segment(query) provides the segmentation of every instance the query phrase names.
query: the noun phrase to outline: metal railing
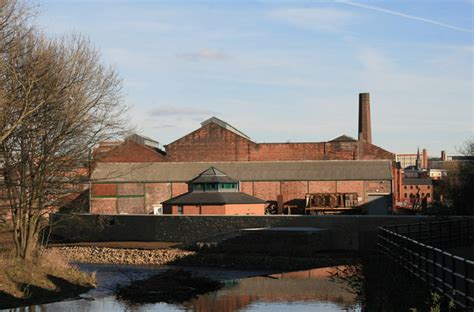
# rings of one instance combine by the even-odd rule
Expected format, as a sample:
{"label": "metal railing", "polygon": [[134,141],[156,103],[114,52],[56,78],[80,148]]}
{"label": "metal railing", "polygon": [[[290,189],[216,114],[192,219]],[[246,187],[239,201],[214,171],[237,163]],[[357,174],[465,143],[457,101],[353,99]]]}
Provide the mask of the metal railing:
{"label": "metal railing", "polygon": [[417,278],[426,283],[453,301],[459,306],[465,308],[474,306],[474,261],[469,260],[440,249],[440,247],[454,247],[473,243],[474,227],[474,220],[454,220],[437,222],[400,225],[379,228],[378,237],[378,247],[381,252],[389,257]]}

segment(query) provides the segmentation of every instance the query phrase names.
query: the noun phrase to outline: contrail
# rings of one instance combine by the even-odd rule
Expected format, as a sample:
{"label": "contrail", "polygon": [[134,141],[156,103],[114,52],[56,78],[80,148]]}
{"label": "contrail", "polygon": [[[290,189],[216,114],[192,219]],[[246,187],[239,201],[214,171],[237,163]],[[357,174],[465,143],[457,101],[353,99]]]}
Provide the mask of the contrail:
{"label": "contrail", "polygon": [[454,30],[463,32],[474,33],[473,29],[464,28],[444,23],[429,19],[417,16],[407,14],[400,12],[387,9],[375,6],[365,4],[357,3],[347,0],[336,0],[336,2],[342,3],[353,6],[363,8],[380,12],[406,18],[423,22],[443,27]]}

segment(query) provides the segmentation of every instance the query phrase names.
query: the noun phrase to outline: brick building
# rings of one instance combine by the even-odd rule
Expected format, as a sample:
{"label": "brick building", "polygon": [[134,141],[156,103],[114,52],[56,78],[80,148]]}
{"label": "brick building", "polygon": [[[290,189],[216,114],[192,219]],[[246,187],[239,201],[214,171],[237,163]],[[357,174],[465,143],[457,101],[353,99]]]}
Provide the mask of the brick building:
{"label": "brick building", "polygon": [[418,209],[419,208],[425,208],[432,203],[433,197],[433,184],[430,178],[404,178],[403,181],[403,201],[406,207]]}
{"label": "brick building", "polygon": [[260,199],[239,191],[239,181],[233,179],[229,177],[217,168],[211,167],[192,180],[188,182],[188,192],[174,197],[162,202],[164,214],[192,215],[201,214],[240,215],[265,215],[265,200]]}
{"label": "brick building", "polygon": [[[147,138],[143,140],[136,137],[129,138],[122,143],[104,144],[99,147],[99,151],[106,152],[96,157],[91,183],[91,195],[90,210],[94,213],[151,213],[154,205],[189,191],[186,182],[213,165],[241,182],[240,191],[264,199],[269,202],[277,202],[280,214],[286,204],[304,208],[305,194],[321,192],[354,192],[358,194],[358,203],[365,206],[374,194],[381,194],[387,197],[388,207],[395,200],[399,200],[399,191],[401,187],[401,179],[393,163],[395,155],[377,146],[372,144],[370,117],[370,101],[368,93],[361,93],[359,97],[359,128],[357,140],[346,135],[342,135],[327,142],[281,143],[257,143],[244,133],[220,119],[213,117],[203,122],[200,128],[164,146],[164,150],[158,148],[157,142]],[[365,171],[380,174],[372,176]]]}
{"label": "brick building", "polygon": [[357,193],[358,206],[361,206],[380,196],[385,196],[385,203],[390,207],[390,196],[392,192],[392,162],[388,160],[344,161],[331,160],[329,161],[268,161],[228,162],[192,162],[180,163],[176,162],[158,163],[99,163],[92,175],[91,204],[91,213],[105,213],[109,214],[122,213],[152,213],[154,209],[168,199],[187,193],[189,190],[187,182],[203,171],[212,166],[216,167],[240,182],[240,191],[268,202],[281,203],[282,208],[289,205],[301,208],[298,212],[304,213],[306,193]]}

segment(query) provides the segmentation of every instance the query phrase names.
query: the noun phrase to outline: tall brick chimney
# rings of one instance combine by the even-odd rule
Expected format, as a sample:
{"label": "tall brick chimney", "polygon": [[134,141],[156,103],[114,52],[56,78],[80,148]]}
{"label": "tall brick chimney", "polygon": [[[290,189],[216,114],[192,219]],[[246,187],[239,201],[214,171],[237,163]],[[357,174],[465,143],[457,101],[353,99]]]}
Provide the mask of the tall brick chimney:
{"label": "tall brick chimney", "polygon": [[447,161],[447,158],[446,153],[443,149],[441,152],[441,161]]}
{"label": "tall brick chimney", "polygon": [[427,169],[428,167],[428,154],[427,149],[424,148],[422,151],[422,167],[423,169]]}
{"label": "tall brick chimney", "polygon": [[364,141],[368,143],[372,143],[371,123],[370,110],[370,93],[359,93],[359,116],[358,133],[358,137],[359,141]]}

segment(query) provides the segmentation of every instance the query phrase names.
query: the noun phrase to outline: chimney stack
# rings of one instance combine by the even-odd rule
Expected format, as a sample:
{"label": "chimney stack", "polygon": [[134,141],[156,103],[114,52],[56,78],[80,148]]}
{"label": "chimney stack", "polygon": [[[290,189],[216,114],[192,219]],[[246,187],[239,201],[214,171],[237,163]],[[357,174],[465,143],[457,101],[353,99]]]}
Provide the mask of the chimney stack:
{"label": "chimney stack", "polygon": [[359,93],[359,118],[358,133],[358,137],[359,141],[364,141],[368,143],[372,143],[371,125],[370,108],[370,93]]}
{"label": "chimney stack", "polygon": [[447,161],[447,158],[446,153],[443,149],[441,152],[441,161]]}
{"label": "chimney stack", "polygon": [[428,167],[428,154],[427,149],[424,148],[422,151],[422,167],[423,169],[427,169]]}

